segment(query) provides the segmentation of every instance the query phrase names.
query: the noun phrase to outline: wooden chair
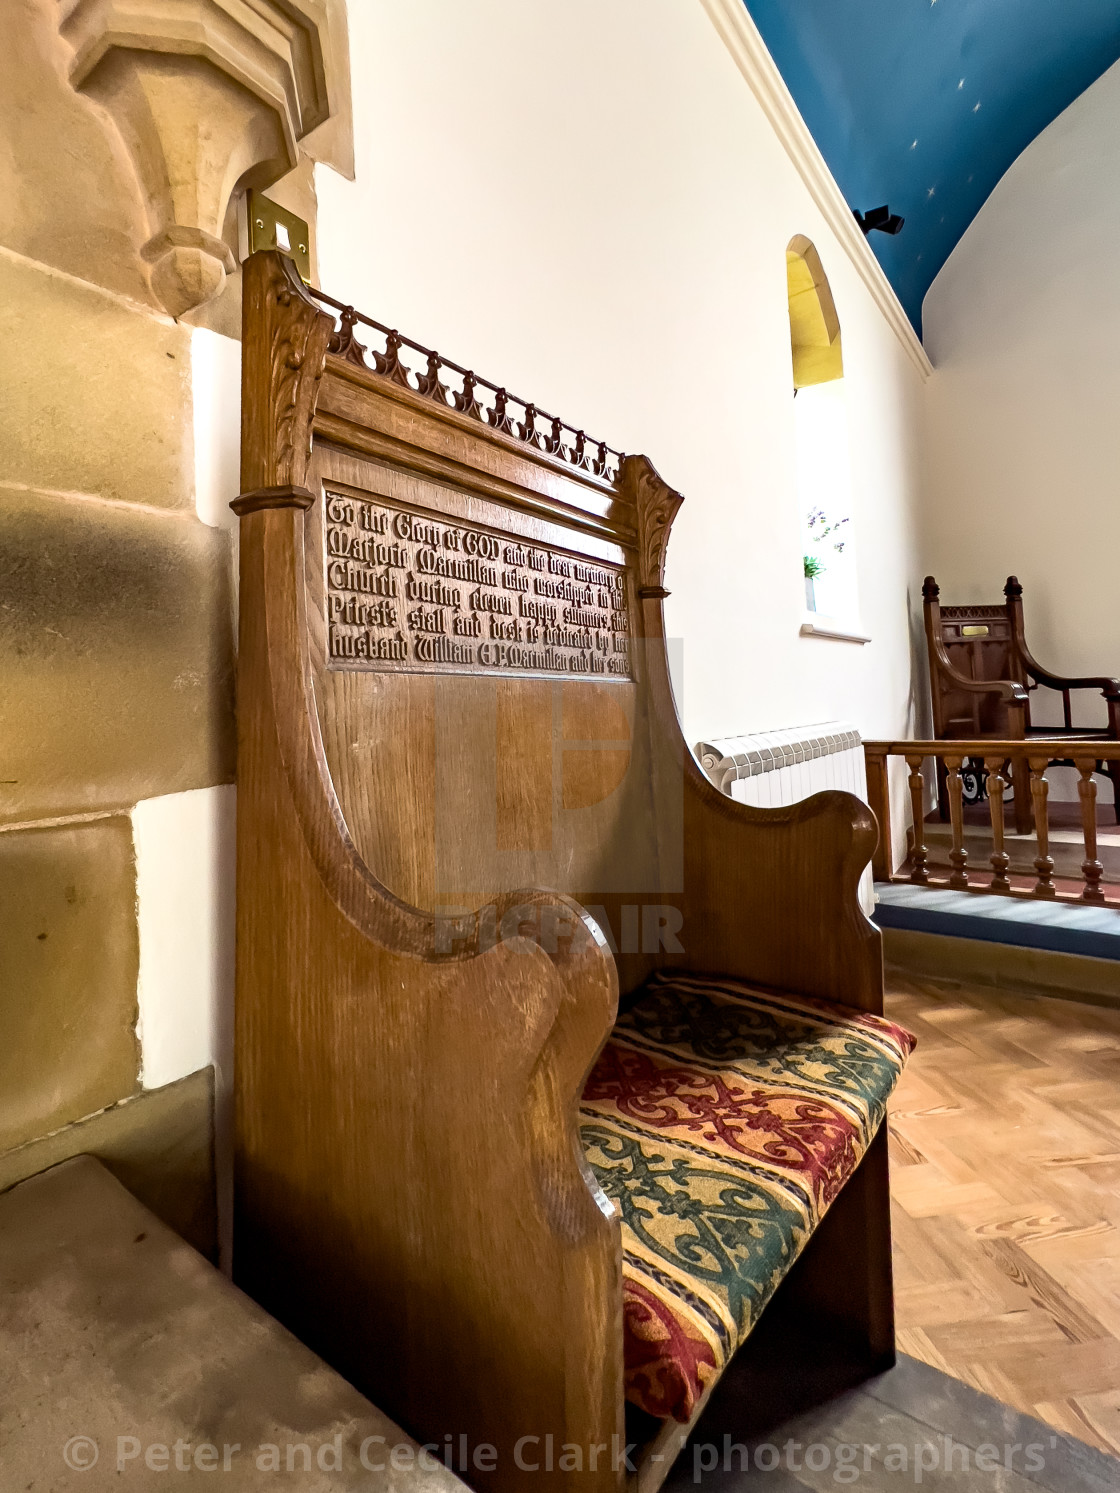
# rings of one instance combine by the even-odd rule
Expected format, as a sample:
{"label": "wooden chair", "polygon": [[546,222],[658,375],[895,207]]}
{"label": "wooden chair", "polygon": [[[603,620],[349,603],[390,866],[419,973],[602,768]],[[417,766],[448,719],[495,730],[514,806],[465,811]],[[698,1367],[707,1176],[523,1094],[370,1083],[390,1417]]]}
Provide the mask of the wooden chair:
{"label": "wooden chair", "polygon": [[[455,1469],[494,1493],[524,1488],[527,1447],[535,1447],[534,1486],[599,1491],[658,1487],[688,1426],[637,1419],[646,1445],[640,1469],[629,1475],[622,1450],[636,1418],[626,1419],[623,1363],[623,1243],[618,1210],[591,1169],[587,1129],[609,1108],[608,1083],[586,1084],[654,974],[663,983],[680,972],[702,993],[717,977],[749,982],[792,1010],[804,997],[842,1004],[850,1036],[883,1040],[880,932],[865,918],[856,899],[877,834],[873,816],[856,798],[836,791],[784,809],[759,811],[728,800],[707,781],[684,744],[674,708],[661,617],[666,543],[680,501],[644,457],[623,457],[385,328],[371,369],[356,338],[363,319],[342,307],[338,327],[303,286],[286,257],[254,254],[244,267],[242,496],[233,505],[240,517],[235,1279],[423,1442],[454,1448]],[[816,1340],[845,1331],[858,1339],[870,1372],[894,1359],[885,1126],[878,1108],[863,1156],[766,1311],[813,1321]],[[494,1448],[462,1470],[458,1438]],[[831,1057],[838,1083],[856,1048],[842,1042]]]}
{"label": "wooden chair", "polygon": [[[1074,678],[1055,675],[1038,664],[1025,644],[1022,587],[1014,575],[1007,578],[1004,603],[943,607],[935,578],[925,577],[923,595],[935,738],[947,740],[988,736],[1009,741],[1040,737],[1068,737],[1071,741],[1120,740],[1120,681],[1106,677]],[[1107,703],[1108,725],[1100,729],[1077,727],[1072,722],[1071,690],[1098,689]],[[1060,727],[1032,725],[1030,694],[1041,686],[1061,693],[1064,722]],[[1029,834],[1032,824],[1029,774],[1021,763],[1013,771],[1016,831]],[[1117,819],[1120,824],[1120,763],[1101,763],[1097,767],[1112,779]],[[940,817],[949,818],[944,764],[938,759]],[[1054,765],[1069,765],[1066,758]]]}

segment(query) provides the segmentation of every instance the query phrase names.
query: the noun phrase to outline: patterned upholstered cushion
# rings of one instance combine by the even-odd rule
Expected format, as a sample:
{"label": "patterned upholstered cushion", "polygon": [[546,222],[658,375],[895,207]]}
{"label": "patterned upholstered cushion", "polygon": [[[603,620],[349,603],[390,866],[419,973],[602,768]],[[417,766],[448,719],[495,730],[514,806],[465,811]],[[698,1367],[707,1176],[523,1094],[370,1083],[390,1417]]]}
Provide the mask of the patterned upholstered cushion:
{"label": "patterned upholstered cushion", "polygon": [[621,1209],[624,1257],[625,1375],[627,1397],[653,1415],[688,1421],[707,1384],[720,1373],[868,1147],[915,1040],[909,1033],[884,1019],[810,1000],[761,993],[732,981],[677,974],[656,976],[618,1023],[585,1088],[581,1113],[582,1140],[590,1162],[603,1187]]}

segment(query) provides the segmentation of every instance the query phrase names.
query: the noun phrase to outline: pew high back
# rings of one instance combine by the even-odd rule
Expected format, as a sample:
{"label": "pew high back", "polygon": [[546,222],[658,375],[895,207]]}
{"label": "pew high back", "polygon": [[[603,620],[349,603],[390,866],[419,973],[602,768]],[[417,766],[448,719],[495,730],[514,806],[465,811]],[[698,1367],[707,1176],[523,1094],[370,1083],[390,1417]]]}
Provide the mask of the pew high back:
{"label": "pew high back", "polygon": [[[681,500],[643,456],[624,456],[373,323],[323,310],[285,256],[260,252],[245,263],[240,541],[235,1276],[241,1284],[422,1441],[462,1434],[496,1449],[494,1469],[472,1465],[467,1480],[503,1492],[525,1485],[513,1455],[520,1436],[602,1447],[624,1435],[619,1219],[584,1158],[576,1116],[584,1083],[625,1000],[654,972],[686,967],[878,1013],[883,1005],[880,936],[858,908],[857,883],[875,842],[875,820],[858,800],[834,792],[773,812],[732,803],[709,783],[686,748],[674,707],[662,620],[666,544]],[[893,1345],[884,1160],[879,1140],[836,1213],[830,1257],[804,1272],[803,1296],[863,1330],[882,1358]],[[533,1482],[572,1489],[620,1489],[626,1469],[585,1459],[579,1472],[543,1469]]]}

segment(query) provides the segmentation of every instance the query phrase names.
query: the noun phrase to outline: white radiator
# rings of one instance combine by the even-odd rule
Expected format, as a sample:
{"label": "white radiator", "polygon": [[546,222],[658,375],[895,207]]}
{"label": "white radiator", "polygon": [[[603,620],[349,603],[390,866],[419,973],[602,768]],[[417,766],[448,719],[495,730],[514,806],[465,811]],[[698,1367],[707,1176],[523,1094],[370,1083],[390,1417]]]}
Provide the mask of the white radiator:
{"label": "white radiator", "polygon": [[[699,743],[694,750],[706,774],[719,790],[740,802],[765,808],[785,806],[827,789],[845,790],[867,802],[864,752],[859,732],[852,723],[831,721]],[[860,883],[860,902],[868,913],[875,904],[870,866]]]}

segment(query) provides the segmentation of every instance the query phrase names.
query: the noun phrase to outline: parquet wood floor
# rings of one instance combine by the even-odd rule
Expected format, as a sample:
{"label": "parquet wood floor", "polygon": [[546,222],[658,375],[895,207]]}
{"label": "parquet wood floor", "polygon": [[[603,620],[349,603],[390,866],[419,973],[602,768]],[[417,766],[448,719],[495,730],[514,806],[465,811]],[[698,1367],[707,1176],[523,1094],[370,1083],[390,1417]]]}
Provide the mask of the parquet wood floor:
{"label": "parquet wood floor", "polygon": [[1120,1453],[1120,1011],[1061,1000],[888,973],[887,1013],[914,1031],[920,1041],[892,1102],[890,1118],[897,1321],[899,1349],[1107,1453]]}

